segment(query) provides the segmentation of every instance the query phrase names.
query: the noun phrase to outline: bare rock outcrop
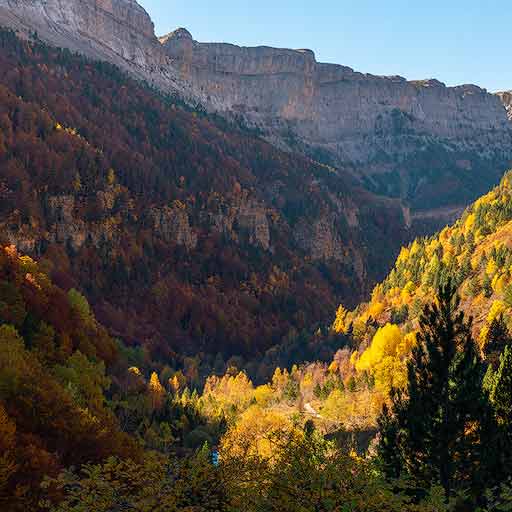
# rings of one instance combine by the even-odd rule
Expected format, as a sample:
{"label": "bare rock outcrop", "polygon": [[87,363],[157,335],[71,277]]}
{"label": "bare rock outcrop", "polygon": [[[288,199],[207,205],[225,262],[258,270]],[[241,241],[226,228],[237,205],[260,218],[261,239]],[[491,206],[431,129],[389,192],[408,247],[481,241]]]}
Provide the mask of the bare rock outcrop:
{"label": "bare rock outcrop", "polygon": [[501,92],[497,93],[498,98],[499,97],[506,109],[509,119],[512,120],[512,91],[503,91],[505,92]]}
{"label": "bare rock outcrop", "polygon": [[294,230],[294,237],[298,245],[314,260],[323,260],[338,259],[340,260],[344,258],[344,249],[345,245],[340,238],[336,225],[333,219],[325,218],[320,218],[311,224],[304,218]]}
{"label": "bare rock outcrop", "polygon": [[136,76],[167,90],[179,88],[184,91],[188,88],[180,82],[169,60],[163,51],[154,33],[154,26],[147,12],[134,0],[0,0],[0,25],[11,27],[27,37],[35,32],[39,38],[57,46],[67,48],[93,58],[109,61]]}
{"label": "bare rock outcrop", "polygon": [[271,48],[265,46],[250,48],[221,43],[200,43],[185,29],[179,29],[159,39],[155,36],[153,24],[147,12],[134,0],[0,0],[0,23],[27,33],[37,31],[39,37],[55,44],[112,62],[168,92],[177,92],[190,101],[203,104],[207,109],[245,122],[263,131],[268,139],[281,147],[310,153],[337,166],[347,164],[360,166],[356,173],[374,173],[383,169],[368,169],[368,163],[382,167],[382,157],[403,159],[432,142],[451,145],[453,149],[498,152],[511,151],[511,125],[504,106],[510,111],[509,92],[498,96],[472,85],[448,87],[436,80],[410,81],[398,76],[383,77],[360,73],[346,66],[316,62],[313,51]]}
{"label": "bare rock outcrop", "polygon": [[260,247],[266,251],[271,248],[270,225],[268,217],[272,212],[268,206],[254,198],[250,197],[246,191],[243,191],[239,197],[233,197],[229,204],[223,202],[217,203],[213,202],[209,205],[208,209],[202,212],[202,220],[208,230],[222,234],[227,237],[236,242],[245,242],[256,247]]}
{"label": "bare rock outcrop", "polygon": [[159,39],[183,79],[193,84],[202,102],[214,110],[229,116],[240,116],[249,123],[263,130],[268,136],[285,144],[290,135],[306,146],[320,148],[329,153],[335,164],[370,162],[383,150],[393,151],[389,136],[400,137],[406,144],[401,145],[401,154],[418,149],[416,141],[406,141],[410,135],[437,137],[469,145],[477,136],[480,143],[504,146],[510,143],[510,124],[499,98],[476,86],[447,87],[437,80],[409,81],[399,76],[383,77],[360,73],[346,66],[318,63],[312,51],[260,47],[248,48],[222,43],[199,43],[183,28]]}
{"label": "bare rock outcrop", "polygon": [[197,235],[193,230],[190,224],[189,216],[184,208],[174,204],[172,207],[167,206],[163,207],[155,207],[150,210],[149,215],[152,221],[154,230],[157,235],[161,236],[164,241],[184,246],[189,250],[194,249],[197,245]]}

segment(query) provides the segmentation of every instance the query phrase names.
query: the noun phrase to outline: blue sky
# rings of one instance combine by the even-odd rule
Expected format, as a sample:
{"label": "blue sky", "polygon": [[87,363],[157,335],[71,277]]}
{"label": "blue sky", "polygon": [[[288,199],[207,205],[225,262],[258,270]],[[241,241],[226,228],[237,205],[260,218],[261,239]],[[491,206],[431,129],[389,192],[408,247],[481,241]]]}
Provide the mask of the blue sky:
{"label": "blue sky", "polygon": [[255,1],[233,0],[138,0],[152,16],[158,36],[182,26],[190,30],[195,39],[202,41],[221,41],[250,46],[261,45],[296,48],[309,48],[315,51],[318,60],[343,64],[364,72],[389,75],[398,74],[410,79],[436,78],[450,85],[475,83],[492,91],[512,89],[512,12],[510,1],[498,0],[431,0],[424,2],[413,0],[262,0]]}

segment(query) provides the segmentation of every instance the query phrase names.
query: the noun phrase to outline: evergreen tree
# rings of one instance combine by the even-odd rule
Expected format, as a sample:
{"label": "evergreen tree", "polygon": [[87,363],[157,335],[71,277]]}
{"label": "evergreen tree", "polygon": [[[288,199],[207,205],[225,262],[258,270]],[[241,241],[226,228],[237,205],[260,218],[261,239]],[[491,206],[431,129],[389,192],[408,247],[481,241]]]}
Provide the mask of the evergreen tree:
{"label": "evergreen tree", "polygon": [[512,307],[512,285],[508,285],[510,286],[507,286],[504,292],[504,300],[505,304],[509,307]]}
{"label": "evergreen tree", "polygon": [[512,467],[512,345],[507,345],[501,355],[498,370],[491,376],[490,391],[490,397],[499,427],[499,436],[497,442],[497,454],[500,459],[501,467],[496,469],[500,472],[496,476],[496,480],[501,483],[510,477],[510,467]]}
{"label": "evergreen tree", "polygon": [[471,297],[475,297],[480,293],[481,289],[481,285],[478,276],[475,276],[468,280],[468,293],[469,293]]}
{"label": "evergreen tree", "polygon": [[484,341],[484,353],[486,360],[493,368],[493,370],[497,370],[500,364],[500,356],[507,345],[512,345],[512,339],[506,325],[502,314],[492,321]]}
{"label": "evergreen tree", "polygon": [[482,289],[485,297],[487,298],[491,297],[493,292],[491,280],[488,274],[484,274],[484,276],[482,280]]}
{"label": "evergreen tree", "polygon": [[512,344],[508,344],[504,349],[499,360],[499,367],[493,379],[490,396],[498,419],[500,423],[506,426],[512,436]]}
{"label": "evergreen tree", "polygon": [[470,489],[478,493],[480,483],[486,480],[490,471],[495,468],[496,462],[487,445],[493,433],[492,413],[487,396],[482,390],[483,366],[471,334],[471,320],[465,321],[463,312],[458,311],[460,300],[449,280],[446,285],[439,289],[436,302],[426,306],[420,318],[420,329],[417,337],[418,341],[408,365],[408,384],[406,393],[393,392],[391,415],[385,408],[379,422],[381,439],[379,451],[389,477],[396,476],[398,467],[415,478],[418,483],[426,488],[434,484],[440,484],[444,489],[447,500],[458,489]]}
{"label": "evergreen tree", "polygon": [[[388,404],[384,404],[382,412],[378,420],[378,427],[380,435],[379,443],[377,449],[378,456],[382,463],[384,472],[387,477],[391,479],[398,479],[400,476],[402,462],[398,445],[399,425],[396,417],[392,415],[387,405]],[[396,404],[397,396],[393,397],[393,403]],[[400,393],[396,390],[392,390],[392,393]]]}

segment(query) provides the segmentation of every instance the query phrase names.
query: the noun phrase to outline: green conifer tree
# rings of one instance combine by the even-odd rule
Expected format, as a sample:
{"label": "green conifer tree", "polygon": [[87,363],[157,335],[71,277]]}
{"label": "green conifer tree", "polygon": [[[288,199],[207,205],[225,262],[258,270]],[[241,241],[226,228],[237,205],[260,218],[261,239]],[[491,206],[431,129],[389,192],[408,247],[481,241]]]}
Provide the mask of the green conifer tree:
{"label": "green conifer tree", "polygon": [[482,388],[483,372],[484,368],[471,334],[471,320],[465,321],[463,312],[458,311],[460,300],[453,285],[449,282],[439,289],[436,302],[426,306],[420,318],[420,329],[408,368],[408,384],[406,393],[393,392],[391,415],[385,409],[380,419],[380,454],[389,477],[399,467],[425,488],[439,483],[443,488],[447,499],[457,491],[468,489],[478,494],[480,484],[486,480],[497,464],[488,446],[494,431],[491,408],[487,397]]}
{"label": "green conifer tree", "polygon": [[499,367],[494,377],[491,388],[490,395],[497,417],[501,424],[506,424],[512,435],[512,344],[508,344],[504,349],[499,360]]}
{"label": "green conifer tree", "polygon": [[511,337],[502,315],[500,315],[492,321],[484,341],[484,346],[483,350],[487,363],[493,367],[493,370],[497,370],[500,364],[500,357],[507,345],[512,345],[512,337]]}

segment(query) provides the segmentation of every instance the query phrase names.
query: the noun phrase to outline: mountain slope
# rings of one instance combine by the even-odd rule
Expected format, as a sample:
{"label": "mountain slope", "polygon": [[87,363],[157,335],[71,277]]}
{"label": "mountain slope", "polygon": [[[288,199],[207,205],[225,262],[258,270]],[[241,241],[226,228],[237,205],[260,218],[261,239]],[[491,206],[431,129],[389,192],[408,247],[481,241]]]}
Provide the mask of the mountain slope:
{"label": "mountain slope", "polygon": [[157,40],[149,15],[133,0],[98,1],[88,0],[0,0],[0,23],[19,30],[27,38],[32,31],[48,42],[111,62],[168,93],[178,94],[192,104],[200,104],[207,110],[241,122],[256,129],[273,144],[289,151],[302,153],[356,177],[365,188],[378,194],[401,199],[415,233],[429,233],[455,218],[467,204],[496,184],[512,159],[512,131],[506,110],[499,97],[472,85],[449,88],[436,80],[408,81],[401,77],[380,77],[356,72],[346,66],[318,63],[312,51],[269,48],[241,48],[230,44],[198,43],[186,29],[180,29]]}
{"label": "mountain slope", "polygon": [[90,61],[43,45],[22,42],[9,32],[0,33],[0,67],[6,71],[0,78],[0,154],[1,234],[24,251],[45,261],[53,278],[65,289],[75,286],[87,293],[100,319],[117,335],[128,341],[148,343],[159,357],[169,358],[175,353],[219,352],[224,358],[237,353],[253,357],[290,334],[328,319],[329,309],[342,299],[353,301],[391,260],[397,243],[407,235],[401,207],[392,201],[376,198],[332,169],[280,151],[252,135],[184,108],[128,78],[110,65]]}
{"label": "mountain slope", "polygon": [[471,205],[454,225],[445,228],[438,234],[431,237],[418,239],[402,250],[392,270],[386,279],[374,288],[370,302],[359,306],[348,314],[342,306],[339,310],[334,327],[338,332],[352,330],[359,339],[368,341],[373,334],[376,326],[382,326],[389,322],[402,326],[405,331],[413,331],[423,305],[430,302],[438,285],[450,277],[457,286],[462,299],[461,306],[467,314],[474,317],[474,333],[484,344],[488,329],[493,319],[502,314],[510,327],[512,315],[512,170],[503,177],[500,185]]}
{"label": "mountain slope", "polygon": [[97,0],[93,1],[63,0],[36,1],[28,0],[0,0],[0,24],[18,31],[24,37],[30,37],[35,31],[40,38],[55,46],[70,49],[92,58],[108,61],[122,68],[138,78],[151,82],[155,81],[163,88],[170,89],[178,87],[179,80],[169,60],[161,50],[160,45],[154,33],[154,26],[148,14],[135,0]]}
{"label": "mountain slope", "polygon": [[2,454],[0,461],[0,501],[3,510],[20,510],[24,506],[33,511],[42,492],[40,484],[44,475],[55,476],[64,467],[102,460],[113,455],[138,458],[141,451],[133,439],[121,431],[118,420],[107,406],[104,394],[112,381],[105,375],[106,367],[112,368],[118,359],[118,349],[114,341],[92,315],[84,298],[73,289],[69,294],[51,282],[40,266],[30,258],[19,254],[13,246],[0,246],[0,450]]}

